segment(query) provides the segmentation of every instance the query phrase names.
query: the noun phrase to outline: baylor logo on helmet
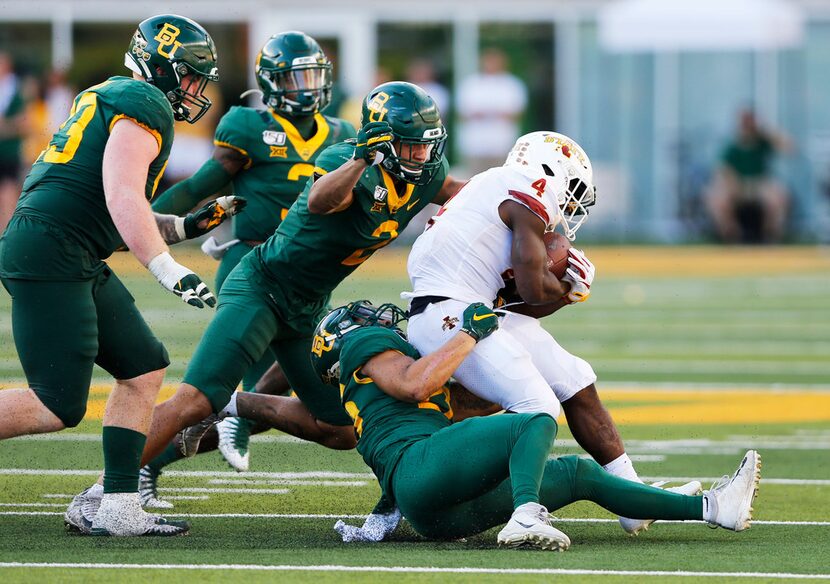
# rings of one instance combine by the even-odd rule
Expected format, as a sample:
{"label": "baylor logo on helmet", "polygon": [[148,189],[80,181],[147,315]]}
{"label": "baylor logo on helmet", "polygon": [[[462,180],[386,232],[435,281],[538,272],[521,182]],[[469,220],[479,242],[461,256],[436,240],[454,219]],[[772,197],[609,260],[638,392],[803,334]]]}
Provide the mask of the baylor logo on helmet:
{"label": "baylor logo on helmet", "polygon": [[[159,54],[167,58],[172,58],[181,43],[176,40],[180,33],[180,29],[172,24],[164,23],[163,27],[154,38],[159,44],[157,51]],[[172,46],[172,49],[165,53],[165,48]]]}
{"label": "baylor logo on helmet", "polygon": [[382,121],[388,111],[388,109],[384,107],[386,103],[391,97],[385,92],[380,92],[374,96],[368,104],[367,108],[369,111],[369,121],[373,122]]}

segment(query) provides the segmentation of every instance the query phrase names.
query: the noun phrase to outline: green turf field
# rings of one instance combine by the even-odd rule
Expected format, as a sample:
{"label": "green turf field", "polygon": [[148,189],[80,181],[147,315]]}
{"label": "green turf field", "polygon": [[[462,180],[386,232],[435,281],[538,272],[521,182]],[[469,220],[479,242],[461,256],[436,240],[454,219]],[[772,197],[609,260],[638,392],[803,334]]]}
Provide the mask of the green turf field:
{"label": "green turf field", "polygon": [[[372,508],[379,490],[356,452],[334,452],[271,432],[253,439],[251,473],[235,474],[215,452],[171,466],[161,481],[161,495],[176,503],[175,513],[190,517],[194,528],[188,537],[168,539],[91,539],[64,534],[61,516],[71,496],[92,483],[101,464],[100,415],[109,382],[104,374],[96,377],[87,420],[78,428],[57,435],[20,438],[0,443],[0,574],[7,582],[148,582],[345,582],[494,582],[589,581],[633,579],[664,580],[683,574],[683,581],[732,581],[739,575],[770,581],[799,576],[830,579],[830,302],[830,259],[815,251],[799,276],[784,278],[763,267],[783,262],[774,250],[767,261],[739,250],[725,260],[721,249],[709,249],[675,262],[664,249],[656,252],[662,260],[615,270],[616,251],[597,250],[598,277],[589,303],[564,310],[545,322],[563,346],[591,361],[599,376],[599,387],[618,422],[641,477],[681,480],[689,476],[707,483],[733,471],[747,447],[760,450],[764,463],[753,529],[737,534],[692,523],[659,523],[637,538],[626,538],[611,514],[584,502],[556,511],[557,525],[574,541],[567,553],[498,550],[494,530],[462,542],[425,542],[403,524],[390,543],[343,545],[331,527],[337,518],[350,516],[355,523]],[[167,344],[172,360],[167,382],[177,382],[211,313],[188,308],[143,273],[119,270],[155,331]],[[390,302],[405,286],[403,256],[393,250],[381,261],[369,263],[337,291],[335,301],[364,297]],[[11,341],[8,296],[0,294],[0,367],[6,387],[23,377]],[[579,453],[563,423],[554,454]],[[798,250],[790,251],[792,262],[805,255]],[[716,268],[733,261],[736,270]],[[673,270],[660,269],[664,259]]]}

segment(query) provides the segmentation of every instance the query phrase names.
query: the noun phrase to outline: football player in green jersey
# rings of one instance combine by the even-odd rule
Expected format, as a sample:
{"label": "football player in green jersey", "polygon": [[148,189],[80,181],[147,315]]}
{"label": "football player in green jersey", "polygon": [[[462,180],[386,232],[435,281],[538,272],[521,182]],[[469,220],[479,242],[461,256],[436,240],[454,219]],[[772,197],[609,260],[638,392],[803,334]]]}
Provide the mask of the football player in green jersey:
{"label": "football player in green jersey", "polygon": [[[446,135],[436,104],[423,90],[409,83],[393,82],[376,87],[364,99],[362,126],[356,140],[330,146],[317,157],[313,176],[273,236],[244,257],[223,283],[217,313],[200,342],[176,395],[156,407],[143,461],[148,463],[168,445],[176,433],[214,413],[223,412],[266,423],[291,434],[335,448],[354,448],[355,440],[351,419],[337,399],[314,372],[308,358],[315,326],[324,313],[332,290],[376,251],[392,242],[416,214],[430,203],[444,204],[464,183],[449,176],[443,151]],[[298,398],[234,392],[247,370],[271,347]]]}
{"label": "football player in green jersey", "polygon": [[[498,545],[566,551],[571,539],[552,525],[548,512],[580,500],[590,500],[613,512],[628,517],[705,521],[737,532],[750,527],[753,500],[760,478],[760,456],[753,450],[748,451],[735,474],[697,497],[678,494],[617,477],[603,470],[595,461],[572,456],[548,459],[557,431],[557,422],[547,413],[501,415],[473,418],[453,424],[445,382],[480,341],[498,328],[498,316],[481,303],[472,304],[464,311],[462,329],[432,354],[421,356],[397,326],[406,316],[392,304],[376,307],[367,301],[357,301],[331,311],[318,325],[311,354],[313,365],[323,381],[338,388],[345,408],[351,415],[358,438],[357,449],[378,479],[385,497],[397,504],[415,531],[430,539],[459,539],[507,523],[497,536]],[[395,524],[388,524],[374,536],[375,542],[394,529]],[[344,524],[337,522],[335,529],[344,535]]]}
{"label": "football player in green jersey", "polygon": [[149,204],[169,157],[174,119],[196,122],[211,104],[202,94],[207,82],[217,80],[216,51],[211,37],[199,24],[178,15],[158,15],[142,22],[134,34],[124,61],[133,77],[113,77],[78,94],[68,118],[36,160],[24,184],[18,207],[0,242],[0,279],[12,298],[12,322],[15,341],[29,387],[0,392],[0,438],[55,431],[75,426],[83,419],[94,363],[102,367],[116,379],[103,419],[104,479],[100,488],[101,508],[95,524],[85,527],[101,535],[176,535],[187,531],[187,525],[149,515],[141,510],[137,491],[139,464],[154,403],[169,361],[165,348],[149,329],[128,291],[103,260],[124,244],[164,287],[195,307],[214,306],[216,300],[201,279],[170,256],[168,245],[206,232],[235,210],[233,198],[226,198],[186,218],[153,214]]}
{"label": "football player in green jersey", "polygon": [[[330,103],[332,87],[332,65],[316,41],[302,32],[290,31],[274,35],[264,45],[256,58],[255,73],[266,110],[235,106],[221,118],[215,134],[213,156],[191,177],[174,185],[155,200],[152,208],[158,212],[180,214],[195,207],[201,200],[231,183],[234,192],[244,196],[248,201],[246,212],[233,219],[234,240],[219,246],[212,237],[202,248],[222,260],[217,273],[215,288],[220,291],[226,277],[245,255],[273,234],[302,190],[306,181],[313,171],[315,158],[328,146],[355,136],[355,130],[348,122],[319,113]],[[250,429],[249,423],[239,417],[219,423],[219,450],[236,471],[247,471],[249,464],[248,440]],[[180,457],[179,450],[171,445],[160,457],[142,470],[141,492],[145,507],[166,508],[171,506],[156,498],[154,485],[161,468]],[[268,349],[260,360],[251,366],[243,378],[243,390],[251,391],[274,360],[274,354]],[[259,389],[267,393],[289,389],[284,382],[276,385],[262,384]],[[275,373],[268,378],[284,380],[284,376]]]}

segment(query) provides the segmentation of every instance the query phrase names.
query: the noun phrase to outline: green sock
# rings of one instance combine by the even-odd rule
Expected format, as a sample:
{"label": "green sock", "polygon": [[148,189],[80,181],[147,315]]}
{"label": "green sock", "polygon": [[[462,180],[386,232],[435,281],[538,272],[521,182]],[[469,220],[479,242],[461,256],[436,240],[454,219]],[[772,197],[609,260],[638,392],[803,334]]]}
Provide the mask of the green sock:
{"label": "green sock", "polygon": [[514,508],[529,502],[538,503],[539,499],[540,486],[545,468],[545,464],[556,435],[558,427],[556,421],[547,414],[539,414],[526,419],[519,429],[520,434],[516,440],[511,451],[509,462],[511,488]]}
{"label": "green sock", "polygon": [[609,474],[593,461],[581,460],[576,467],[574,493],[576,500],[590,500],[618,515],[635,519],[702,520],[702,496],[685,496],[625,479]]}
{"label": "green sock", "polygon": [[174,462],[184,458],[184,456],[176,445],[172,441],[161,454],[160,454],[147,465],[152,469],[160,472],[162,468]]}
{"label": "green sock", "polygon": [[112,426],[104,426],[102,431],[104,458],[104,493],[126,493],[137,492],[140,463],[146,440],[145,435],[130,429]]}

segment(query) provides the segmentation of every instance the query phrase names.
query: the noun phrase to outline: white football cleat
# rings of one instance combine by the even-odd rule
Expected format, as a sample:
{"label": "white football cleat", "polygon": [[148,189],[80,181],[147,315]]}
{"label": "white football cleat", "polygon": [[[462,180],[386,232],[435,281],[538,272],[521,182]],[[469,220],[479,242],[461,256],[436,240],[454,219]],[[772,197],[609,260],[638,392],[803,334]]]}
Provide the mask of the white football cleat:
{"label": "white football cleat", "polygon": [[[638,535],[641,531],[646,531],[655,520],[653,519],[635,519],[619,517],[619,522],[621,526],[629,535],[634,536]],[[702,484],[698,481],[690,481],[688,483],[674,487],[664,489],[671,492],[690,496],[697,495],[701,492]],[[652,487],[662,487],[667,481],[652,483]]]}
{"label": "white football cleat", "polygon": [[550,515],[545,507],[537,503],[526,503],[515,509],[509,521],[499,533],[497,539],[498,545],[515,548],[522,547],[530,547],[544,550],[561,551],[567,550],[571,543],[567,535],[552,526]]}
{"label": "white football cleat", "polygon": [[216,414],[212,414],[198,423],[181,430],[177,435],[177,441],[180,452],[185,458],[195,456],[198,451],[200,441],[209,430],[221,420]]}
{"label": "white football cleat", "polygon": [[91,535],[128,537],[141,536],[167,536],[186,535],[189,531],[190,525],[184,521],[169,521],[159,516],[147,513],[141,507],[138,492],[134,493],[112,493],[104,495],[97,513],[92,523]]}
{"label": "white football cleat", "polygon": [[240,418],[230,417],[223,420],[217,424],[217,430],[219,438],[218,448],[221,454],[231,467],[238,472],[246,472],[249,468],[249,448],[250,426],[247,420]]}
{"label": "white football cleat", "polygon": [[737,470],[730,478],[727,474],[709,490],[703,492],[704,518],[711,526],[718,526],[735,531],[741,531],[750,527],[753,509],[752,502],[758,490],[760,479],[761,458],[757,451],[751,450],[746,453]]}
{"label": "white football cleat", "polygon": [[99,484],[86,489],[74,497],[70,503],[64,515],[64,524],[67,531],[84,535],[91,535],[92,523],[95,516],[101,503],[103,493],[103,489]]}
{"label": "white football cleat", "polygon": [[158,497],[157,488],[157,480],[162,471],[152,469],[148,464],[139,470],[139,495],[141,506],[145,509],[170,509],[174,507],[173,504]]}

